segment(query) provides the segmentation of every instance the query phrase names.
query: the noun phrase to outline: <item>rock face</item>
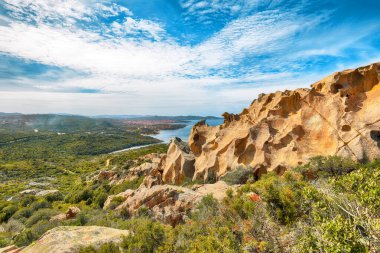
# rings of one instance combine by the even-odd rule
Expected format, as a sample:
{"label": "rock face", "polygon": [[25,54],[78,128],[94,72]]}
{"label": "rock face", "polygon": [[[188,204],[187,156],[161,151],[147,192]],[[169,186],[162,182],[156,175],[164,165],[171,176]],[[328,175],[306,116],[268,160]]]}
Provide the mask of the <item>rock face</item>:
{"label": "rock face", "polygon": [[196,180],[206,180],[219,177],[240,165],[250,166],[258,176],[269,171],[275,171],[280,174],[287,169],[306,163],[309,158],[320,155],[335,155],[353,158],[355,160],[371,160],[380,156],[380,63],[370,65],[353,70],[338,72],[312,85],[310,89],[305,88],[268,94],[262,94],[247,108],[237,115],[227,113],[223,114],[225,121],[221,126],[208,126],[204,121],[197,124],[193,127],[188,141],[189,149],[185,147],[179,149],[175,147],[169,149],[163,168],[163,181],[175,183],[182,182],[186,176]]}
{"label": "rock face", "polygon": [[166,183],[172,183],[177,184],[183,182],[186,177],[191,178],[194,173],[194,155],[190,151],[188,145],[179,138],[174,138],[171,142],[167,152],[167,156],[163,158],[161,168],[163,172],[162,175],[162,181]]}
{"label": "rock face", "polygon": [[25,253],[66,253],[77,252],[82,247],[90,246],[98,247],[107,242],[113,242],[117,243],[121,242],[123,236],[127,236],[130,231],[110,228],[106,227],[90,226],[74,227],[76,226],[62,226],[51,229],[47,232],[36,242],[27,247],[20,252]]}
{"label": "rock face", "polygon": [[225,197],[226,190],[231,187],[222,181],[220,181],[214,184],[209,184],[193,187],[193,189],[189,189],[184,187],[169,185],[155,185],[150,188],[148,188],[143,185],[137,190],[128,190],[117,195],[109,196],[104,206],[104,210],[110,208],[113,198],[123,199],[115,209],[116,212],[126,212],[130,215],[137,213],[140,208],[144,207],[149,209],[155,219],[174,226],[182,221],[187,211],[194,208],[201,199],[208,194],[212,194],[215,198],[220,200]]}

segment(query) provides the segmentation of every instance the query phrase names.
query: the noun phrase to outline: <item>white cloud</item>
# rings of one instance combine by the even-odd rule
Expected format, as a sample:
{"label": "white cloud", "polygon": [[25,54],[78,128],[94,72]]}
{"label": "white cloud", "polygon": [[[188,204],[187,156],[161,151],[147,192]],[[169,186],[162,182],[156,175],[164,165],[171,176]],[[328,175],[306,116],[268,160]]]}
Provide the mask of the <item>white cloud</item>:
{"label": "white cloud", "polygon": [[12,11],[12,16],[21,20],[25,19],[28,21],[34,21],[38,23],[44,22],[48,20],[52,21],[65,20],[80,19],[90,14],[90,9],[87,8],[84,2],[76,0],[3,0],[5,3],[5,8],[6,8]]}
{"label": "white cloud", "polygon": [[[231,78],[209,74],[216,67],[221,73],[230,66],[236,64],[249,54],[270,53],[283,46],[285,41],[303,26],[288,13],[270,11],[239,19],[229,24],[205,42],[192,47],[179,45],[170,38],[161,41],[160,38],[165,32],[164,28],[155,22],[128,17],[122,22],[113,22],[109,28],[120,36],[109,39],[93,31],[86,31],[75,26],[69,27],[52,26],[45,22],[36,25],[14,22],[6,26],[0,26],[0,33],[4,35],[0,37],[0,51],[11,55],[49,65],[64,67],[87,73],[87,76],[64,78],[53,82],[48,81],[22,80],[23,85],[28,84],[36,89],[43,90],[45,95],[35,96],[42,100],[54,97],[58,100],[50,103],[56,104],[58,111],[68,111],[63,109],[67,104],[63,101],[68,98],[67,91],[98,90],[106,94],[74,95],[72,97],[81,97],[80,101],[69,103],[80,108],[78,104],[95,98],[100,106],[105,98],[124,105],[132,104],[137,108],[143,107],[157,110],[157,104],[166,110],[174,105],[181,105],[181,110],[205,107],[212,108],[214,101],[225,101],[225,108],[219,107],[208,111],[225,110],[232,104],[242,105],[244,101],[250,101],[256,94],[257,86],[249,88],[244,87],[238,88],[233,92],[225,92],[226,87],[259,82],[268,86],[263,90],[270,90],[275,82],[284,78],[291,78],[292,74],[264,74],[258,71],[252,71],[238,78]],[[127,34],[147,33],[156,41],[128,38]],[[210,99],[210,87],[214,87],[213,96],[214,100]],[[96,8],[112,13],[108,8]],[[240,89],[246,96],[238,96]],[[206,3],[198,3],[198,7],[204,5]],[[194,106],[194,98],[198,102]],[[87,113],[84,108],[82,113]]]}
{"label": "white cloud", "polygon": [[115,22],[112,23],[112,31],[118,35],[120,36],[133,35],[148,35],[148,37],[151,37],[156,40],[159,40],[165,36],[165,31],[161,25],[155,22],[153,22],[149,20],[142,19],[140,20],[136,20],[130,17],[127,17],[124,22],[121,23]]}
{"label": "white cloud", "polygon": [[128,77],[141,76],[164,76],[180,70],[181,65],[191,59],[191,56],[186,48],[174,44],[164,43],[156,43],[147,41],[143,42],[137,42],[124,40],[118,41],[107,40],[94,33],[77,30],[73,31],[65,28],[55,28],[45,25],[41,25],[37,27],[20,23],[14,23],[9,26],[0,26],[0,33],[4,35],[0,37],[0,51],[27,59],[50,65],[72,68],[78,70],[92,73],[115,74]]}
{"label": "white cloud", "polygon": [[211,38],[202,44],[197,48],[203,65],[210,67],[222,66],[231,64],[243,57],[255,54],[258,55],[272,52],[281,48],[287,46],[287,40],[291,39],[293,34],[306,25],[302,20],[296,20],[291,13],[281,13],[277,11],[269,11],[260,13],[244,18],[242,18],[232,22]]}
{"label": "white cloud", "polygon": [[4,7],[10,11],[13,18],[19,20],[41,24],[48,23],[60,26],[71,26],[79,20],[86,21],[91,21],[91,19],[96,19],[96,15],[103,17],[112,17],[124,13],[127,15],[133,15],[131,11],[128,9],[115,3],[93,3],[87,0],[4,0]]}
{"label": "white cloud", "polygon": [[[91,110],[106,113],[147,113],[151,110],[165,114],[165,110],[170,110],[174,114],[184,114],[208,108],[208,112],[215,114],[232,109],[235,113],[241,106],[247,106],[258,93],[277,90],[285,86],[289,88],[305,86],[321,77],[321,72],[314,76],[296,77],[294,72],[300,59],[306,56],[322,54],[336,55],[349,45],[337,42],[335,46],[329,46],[330,40],[321,37],[317,48],[312,40],[305,44],[299,43],[295,36],[323,21],[318,15],[301,16],[292,10],[271,10],[252,14],[248,12],[267,0],[234,1],[234,4],[223,0],[197,1],[193,0],[182,1],[182,7],[192,14],[201,13],[203,17],[207,17],[207,13],[238,13],[243,15],[230,23],[208,39],[194,46],[184,46],[168,35],[164,25],[150,20],[137,18],[126,8],[116,4],[90,4],[86,1],[74,0],[4,0],[16,21],[5,19],[4,24],[0,23],[0,52],[24,59],[48,65],[72,69],[85,75],[62,76],[53,81],[22,78],[12,81],[22,87],[31,86],[37,92],[23,91],[16,93],[0,91],[0,108],[6,108],[17,105],[14,110],[18,110],[23,107],[42,112],[48,112],[39,104],[49,103],[51,111],[90,113]],[[122,13],[121,18],[109,24],[93,22],[97,29],[86,29],[74,23],[78,20],[85,21],[95,19],[99,15],[106,17],[117,16]],[[104,94],[75,94],[82,90],[98,90]],[[240,70],[234,74],[235,66]],[[247,58],[252,61],[243,64]],[[261,55],[266,57],[256,61]],[[23,101],[19,106],[16,101]],[[112,101],[112,105],[108,105],[108,101]],[[217,101],[224,101],[222,105]]]}

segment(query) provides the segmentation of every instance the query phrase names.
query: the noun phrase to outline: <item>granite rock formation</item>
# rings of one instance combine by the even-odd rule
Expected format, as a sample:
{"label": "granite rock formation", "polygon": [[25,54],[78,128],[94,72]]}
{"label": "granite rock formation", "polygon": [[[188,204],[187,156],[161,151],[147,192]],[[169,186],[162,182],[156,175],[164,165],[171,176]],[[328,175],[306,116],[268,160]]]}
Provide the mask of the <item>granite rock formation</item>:
{"label": "granite rock formation", "polygon": [[190,189],[185,187],[170,185],[155,185],[149,188],[148,188],[143,185],[137,190],[128,190],[119,194],[109,196],[104,205],[104,209],[110,209],[114,198],[123,199],[115,208],[116,212],[128,213],[128,215],[132,216],[139,212],[143,208],[147,208],[153,218],[170,225],[174,226],[183,221],[187,211],[194,209],[203,197],[209,194],[213,195],[215,199],[222,200],[226,195],[227,188],[235,188],[228,185],[224,181],[220,181],[214,184],[195,185]]}
{"label": "granite rock formation", "polygon": [[172,144],[166,157],[162,172],[164,182],[181,183],[187,177],[193,180],[202,180],[207,181],[213,178],[218,178],[241,165],[250,166],[257,177],[268,171],[275,171],[280,175],[287,169],[306,163],[311,157],[322,155],[334,155],[353,158],[355,160],[372,160],[380,156],[380,62],[371,65],[352,70],[338,72],[314,84],[309,88],[302,88],[291,91],[287,90],[268,94],[262,94],[238,115],[223,113],[225,120],[221,126],[209,126],[203,121],[196,124],[192,129],[188,142],[188,147],[183,147],[179,150]]}

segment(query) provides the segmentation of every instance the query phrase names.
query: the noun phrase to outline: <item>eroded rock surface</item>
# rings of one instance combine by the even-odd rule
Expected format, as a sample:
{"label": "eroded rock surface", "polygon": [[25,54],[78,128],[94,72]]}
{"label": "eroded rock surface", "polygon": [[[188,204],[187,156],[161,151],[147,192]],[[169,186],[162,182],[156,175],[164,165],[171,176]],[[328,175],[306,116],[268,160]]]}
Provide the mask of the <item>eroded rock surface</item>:
{"label": "eroded rock surface", "polygon": [[191,178],[194,173],[194,156],[187,144],[187,143],[183,142],[180,138],[174,138],[171,142],[166,156],[163,159],[161,163],[161,170],[163,171],[162,176],[162,181],[165,183],[169,183],[178,184],[183,182],[186,177]]}
{"label": "eroded rock surface", "polygon": [[99,247],[103,244],[109,242],[113,242],[117,243],[121,242],[123,236],[127,236],[130,231],[105,227],[93,226],[62,226],[51,229],[47,232],[37,241],[21,251],[23,253],[66,253],[77,252],[82,247],[90,246]]}
{"label": "eroded rock surface", "polygon": [[200,200],[206,195],[211,194],[216,198],[220,200],[225,197],[225,193],[229,187],[225,182],[221,181],[214,184],[208,184],[195,186],[191,189],[184,187],[169,185],[155,185],[150,188],[143,186],[136,190],[128,190],[117,195],[109,196],[104,206],[105,209],[109,209],[114,198],[123,199],[115,209],[116,212],[126,212],[130,215],[134,215],[141,208],[147,208],[151,211],[153,218],[174,226],[182,221],[187,211],[194,209]]}
{"label": "eroded rock surface", "polygon": [[[190,177],[194,180],[201,180],[218,179],[227,172],[241,165],[251,166],[257,176],[268,171],[275,171],[280,174],[287,169],[306,163],[309,158],[320,155],[335,155],[352,158],[356,160],[371,160],[380,157],[380,63],[370,65],[353,70],[338,72],[312,85],[310,89],[305,88],[259,95],[258,99],[254,100],[250,106],[237,115],[227,113],[223,114],[225,121],[221,126],[208,126],[204,121],[200,122],[193,127],[188,141],[189,150],[184,147],[180,150],[176,148],[169,149],[163,170],[163,181],[175,183],[183,181],[184,177]],[[184,159],[190,156],[195,158],[184,166]]]}

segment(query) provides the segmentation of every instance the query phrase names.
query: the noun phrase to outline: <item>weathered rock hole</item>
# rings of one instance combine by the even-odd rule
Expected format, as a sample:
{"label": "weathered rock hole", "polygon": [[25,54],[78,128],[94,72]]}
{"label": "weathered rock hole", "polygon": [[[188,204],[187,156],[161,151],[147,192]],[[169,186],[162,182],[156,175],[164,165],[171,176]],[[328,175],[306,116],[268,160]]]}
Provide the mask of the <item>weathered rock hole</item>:
{"label": "weathered rock hole", "polygon": [[349,112],[350,111],[348,107],[347,106],[344,110],[345,112]]}
{"label": "weathered rock hole", "polygon": [[283,175],[286,170],[286,167],[282,165],[278,165],[274,170],[277,174],[281,176],[282,175]]}
{"label": "weathered rock hole", "polygon": [[380,131],[372,130],[370,133],[370,137],[375,141],[377,142],[377,145],[380,149]]}
{"label": "weathered rock hole", "polygon": [[339,84],[335,84],[331,86],[331,92],[335,94],[336,93],[341,89],[343,88],[343,85]]}
{"label": "weathered rock hole", "polygon": [[343,125],[341,129],[342,131],[347,132],[351,131],[351,126],[347,125]]}
{"label": "weathered rock hole", "polygon": [[265,166],[261,165],[255,169],[254,172],[254,178],[256,182],[263,174],[267,174],[267,170]]}

